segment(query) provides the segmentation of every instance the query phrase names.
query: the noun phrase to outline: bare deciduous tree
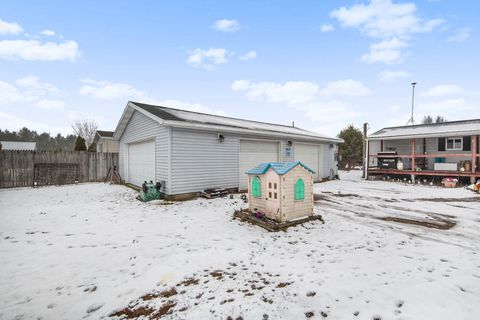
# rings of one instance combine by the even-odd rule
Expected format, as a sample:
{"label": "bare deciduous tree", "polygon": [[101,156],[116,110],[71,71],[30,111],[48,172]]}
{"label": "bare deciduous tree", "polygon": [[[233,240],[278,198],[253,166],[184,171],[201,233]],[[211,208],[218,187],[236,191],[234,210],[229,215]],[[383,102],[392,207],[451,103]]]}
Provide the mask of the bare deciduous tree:
{"label": "bare deciduous tree", "polygon": [[93,120],[76,120],[72,126],[74,132],[76,136],[78,136],[82,137],[85,141],[87,145],[87,147],[91,145],[93,142],[98,126],[98,124]]}

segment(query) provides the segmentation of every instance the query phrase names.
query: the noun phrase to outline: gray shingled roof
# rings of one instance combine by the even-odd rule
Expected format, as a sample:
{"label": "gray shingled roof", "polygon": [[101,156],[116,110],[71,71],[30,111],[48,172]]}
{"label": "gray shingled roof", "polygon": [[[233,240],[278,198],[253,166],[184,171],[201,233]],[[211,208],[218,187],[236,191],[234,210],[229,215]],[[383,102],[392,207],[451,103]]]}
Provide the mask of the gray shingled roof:
{"label": "gray shingled roof", "polygon": [[375,133],[368,135],[368,140],[396,139],[420,137],[438,137],[449,136],[476,135],[480,134],[480,119],[468,120],[454,121],[439,123],[415,125],[406,126],[390,127],[384,128],[375,132]]}
{"label": "gray shingled roof", "polygon": [[255,131],[278,133],[288,135],[298,135],[318,139],[323,139],[327,141],[337,142],[341,142],[344,140],[323,135],[296,127],[285,125],[263,122],[229,117],[190,111],[136,102],[128,102],[167,122],[174,122],[216,126],[227,127]]}
{"label": "gray shingled roof", "polygon": [[96,131],[99,136],[104,137],[113,137],[114,131],[108,131],[98,130]]}

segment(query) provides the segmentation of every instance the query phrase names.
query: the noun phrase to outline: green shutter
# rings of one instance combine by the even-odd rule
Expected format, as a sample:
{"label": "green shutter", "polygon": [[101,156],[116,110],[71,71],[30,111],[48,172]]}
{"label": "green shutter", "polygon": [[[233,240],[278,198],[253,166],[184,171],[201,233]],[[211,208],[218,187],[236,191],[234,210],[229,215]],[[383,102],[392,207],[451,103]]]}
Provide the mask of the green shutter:
{"label": "green shutter", "polygon": [[253,177],[252,180],[252,188],[251,186],[252,192],[252,196],[257,197],[261,197],[261,183],[259,178],[257,177]]}
{"label": "green shutter", "polygon": [[304,200],[304,189],[305,189],[303,180],[302,179],[298,179],[295,184],[294,189],[294,199],[297,200]]}

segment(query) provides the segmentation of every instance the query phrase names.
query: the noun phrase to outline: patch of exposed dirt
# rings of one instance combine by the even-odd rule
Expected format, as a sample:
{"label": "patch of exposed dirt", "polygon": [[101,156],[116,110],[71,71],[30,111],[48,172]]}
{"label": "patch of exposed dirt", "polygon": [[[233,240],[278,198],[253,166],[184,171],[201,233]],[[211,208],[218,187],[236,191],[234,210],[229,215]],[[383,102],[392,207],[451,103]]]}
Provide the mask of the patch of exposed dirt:
{"label": "patch of exposed dirt", "polygon": [[195,278],[189,278],[183,281],[176,285],[178,286],[182,285],[184,286],[197,285],[199,282],[199,280]]}
{"label": "patch of exposed dirt", "polygon": [[162,305],[158,311],[154,314],[153,314],[151,318],[153,319],[157,319],[163,316],[171,313],[172,311],[171,309],[175,307],[177,303],[169,301]]}
{"label": "patch of exposed dirt", "polygon": [[84,288],[84,292],[88,292],[91,293],[96,291],[97,289],[97,287],[95,286],[91,287],[89,287],[85,289]]}
{"label": "patch of exposed dirt", "polygon": [[144,301],[148,301],[158,298],[159,296],[158,294],[150,293],[148,294],[146,294],[140,298]]}
{"label": "patch of exposed dirt", "polygon": [[[361,196],[357,194],[345,193],[336,193],[325,191],[322,192],[322,193],[329,196],[342,197],[350,197],[361,198]],[[322,200],[326,197],[324,195],[320,194],[314,194],[314,201],[317,200]]]}
{"label": "patch of exposed dirt", "polygon": [[134,319],[139,317],[144,316],[146,317],[151,315],[155,310],[153,308],[141,306],[135,309],[132,309],[128,307],[113,313],[108,316],[113,317],[124,317],[127,319]]}
{"label": "patch of exposed dirt", "polygon": [[277,287],[278,288],[283,288],[291,284],[290,282],[282,282],[278,284]]}
{"label": "patch of exposed dirt", "polygon": [[411,200],[418,201],[437,202],[443,203],[454,202],[480,202],[480,197],[470,197],[466,198],[419,198],[413,199]]}
{"label": "patch of exposed dirt", "polygon": [[443,230],[447,230],[453,228],[456,224],[456,222],[452,220],[444,219],[438,219],[430,221],[422,220],[418,220],[396,217],[380,217],[376,219],[385,221],[389,221],[407,224],[414,225]]}
{"label": "patch of exposed dirt", "polygon": [[222,279],[223,278],[223,274],[222,272],[217,270],[218,271],[214,271],[210,273],[210,275],[218,280]]}
{"label": "patch of exposed dirt", "polygon": [[[126,308],[111,313],[109,317],[118,317],[124,319],[134,319],[138,318],[153,319],[159,319],[166,315],[170,315],[179,312],[184,312],[196,306],[204,306],[223,305],[236,302],[235,299],[238,294],[242,295],[247,299],[253,299],[250,297],[257,296],[265,303],[270,304],[274,303],[272,299],[264,295],[260,296],[255,292],[263,292],[267,294],[268,290],[275,291],[279,288],[285,288],[294,282],[281,282],[279,278],[280,274],[274,274],[267,272],[251,271],[244,265],[231,264],[225,270],[221,269],[207,269],[186,278],[172,287],[163,291],[155,291],[146,294],[130,302]],[[237,288],[228,288],[208,290],[200,279],[211,277],[217,280],[222,281],[227,278],[240,281]],[[283,294],[289,295],[288,291]],[[193,306],[189,303],[193,301]]]}
{"label": "patch of exposed dirt", "polygon": [[172,288],[164,291],[159,294],[159,297],[162,297],[167,298],[178,294],[178,293],[174,287]]}

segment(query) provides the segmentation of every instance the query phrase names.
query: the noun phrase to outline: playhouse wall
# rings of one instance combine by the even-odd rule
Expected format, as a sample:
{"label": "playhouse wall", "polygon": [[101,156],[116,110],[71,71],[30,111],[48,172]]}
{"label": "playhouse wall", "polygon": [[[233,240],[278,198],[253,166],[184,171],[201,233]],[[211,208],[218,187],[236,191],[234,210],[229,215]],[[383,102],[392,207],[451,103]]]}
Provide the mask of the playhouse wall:
{"label": "playhouse wall", "polygon": [[[282,214],[282,222],[291,220],[307,216],[313,215],[313,176],[301,166],[297,166],[281,178],[282,195],[282,206],[281,210]],[[299,178],[303,179],[305,186],[305,196],[303,200],[294,200],[294,187],[296,182]]]}
{"label": "playhouse wall", "polygon": [[259,175],[258,177],[260,178],[261,184],[261,196],[259,197],[253,197],[251,188],[252,186],[252,181],[253,175],[249,175],[248,180],[248,185],[249,205],[249,209],[252,213],[256,209],[257,211],[265,213],[267,208],[266,207],[266,199],[265,201],[267,191],[266,176],[264,175]]}

